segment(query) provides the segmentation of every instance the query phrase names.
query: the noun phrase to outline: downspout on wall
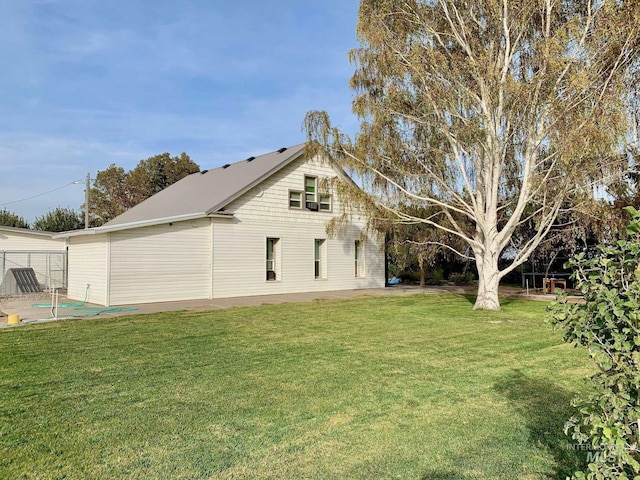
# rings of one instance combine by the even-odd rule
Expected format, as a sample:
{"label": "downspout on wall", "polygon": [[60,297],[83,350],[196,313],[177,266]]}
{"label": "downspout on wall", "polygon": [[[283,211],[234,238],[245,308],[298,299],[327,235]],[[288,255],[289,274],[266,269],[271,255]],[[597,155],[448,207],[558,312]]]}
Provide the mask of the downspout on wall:
{"label": "downspout on wall", "polygon": [[209,279],[209,300],[213,300],[214,288],[213,282],[214,276],[214,225],[215,219],[211,217],[210,222],[210,245],[209,260],[210,264]]}
{"label": "downspout on wall", "polygon": [[104,305],[109,308],[110,304],[110,298],[111,276],[111,234],[107,232],[106,245],[106,253],[105,251],[106,262],[105,275],[106,273],[105,292],[105,296]]}

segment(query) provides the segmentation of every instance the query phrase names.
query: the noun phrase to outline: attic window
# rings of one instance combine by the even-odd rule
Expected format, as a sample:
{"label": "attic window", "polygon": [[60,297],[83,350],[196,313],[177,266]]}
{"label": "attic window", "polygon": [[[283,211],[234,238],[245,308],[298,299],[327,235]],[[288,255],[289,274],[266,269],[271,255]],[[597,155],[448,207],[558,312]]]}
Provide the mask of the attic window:
{"label": "attic window", "polygon": [[304,180],[305,186],[305,202],[316,202],[317,180],[315,177],[311,177],[305,176]]}
{"label": "attic window", "polygon": [[299,191],[289,191],[289,208],[296,209],[301,209],[303,206],[302,200],[303,196],[303,192]]}
{"label": "attic window", "polygon": [[317,177],[304,175],[304,190],[289,190],[289,209],[304,209],[316,212],[320,211],[325,212],[332,212],[332,195],[328,193],[319,191],[319,182]]}
{"label": "attic window", "polygon": [[282,147],[284,148],[281,148],[276,152],[281,153],[282,153],[288,149],[286,147]]}
{"label": "attic window", "polygon": [[320,211],[324,211],[331,212],[332,208],[332,199],[331,195],[322,193],[320,193],[319,196],[319,205]]}

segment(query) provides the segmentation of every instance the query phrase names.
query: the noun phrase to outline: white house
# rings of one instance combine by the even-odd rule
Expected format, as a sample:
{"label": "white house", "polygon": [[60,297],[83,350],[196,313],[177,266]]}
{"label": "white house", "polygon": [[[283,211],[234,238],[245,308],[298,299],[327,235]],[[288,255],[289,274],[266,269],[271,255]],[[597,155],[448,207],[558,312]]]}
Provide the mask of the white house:
{"label": "white house", "polygon": [[337,195],[324,185],[331,183],[322,180],[345,174],[317,158],[306,158],[302,144],[188,176],[98,228],[60,234],[60,238],[68,238],[69,269],[68,294],[70,298],[106,305],[114,305],[195,299],[207,299],[243,296],[383,287],[385,283],[384,255],[381,239],[365,230],[365,222],[356,215],[350,215],[350,221],[337,237],[329,237],[326,232],[326,222],[346,211]]}
{"label": "white house", "polygon": [[53,238],[54,233],[18,228],[0,226],[0,295],[20,293],[14,290],[15,285],[6,280],[11,268],[33,268],[37,279],[42,287],[54,287],[59,288],[64,286],[66,274],[66,240],[62,238]]}

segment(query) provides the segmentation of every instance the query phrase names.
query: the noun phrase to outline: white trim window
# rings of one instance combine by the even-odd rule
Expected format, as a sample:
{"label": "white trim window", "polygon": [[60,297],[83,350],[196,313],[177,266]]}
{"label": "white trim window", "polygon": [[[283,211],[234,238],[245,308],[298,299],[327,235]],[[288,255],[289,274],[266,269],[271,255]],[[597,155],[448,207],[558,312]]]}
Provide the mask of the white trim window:
{"label": "white trim window", "polygon": [[360,277],[364,276],[363,273],[363,267],[362,242],[359,240],[355,240],[354,245],[354,257],[355,277]]}
{"label": "white trim window", "polygon": [[280,243],[278,238],[266,238],[266,281],[275,281],[279,280],[279,257]]}
{"label": "white trim window", "polygon": [[290,190],[289,193],[289,208],[292,209],[302,209],[304,206],[302,200],[303,196],[303,192],[299,191]]}
{"label": "white trim window", "polygon": [[313,203],[317,202],[317,177],[306,176],[304,177],[305,191],[305,202],[309,203]]}
{"label": "white trim window", "polygon": [[320,193],[319,196],[319,210],[322,211],[327,212],[331,212],[332,210],[332,197],[330,194]]}
{"label": "white trim window", "polygon": [[332,195],[328,193],[319,191],[319,183],[317,177],[309,175],[304,175],[304,190],[289,190],[288,199],[289,209],[298,209],[319,212],[332,212]]}
{"label": "white trim window", "polygon": [[326,255],[326,240],[322,239],[314,239],[314,279],[327,279],[326,272],[327,268]]}

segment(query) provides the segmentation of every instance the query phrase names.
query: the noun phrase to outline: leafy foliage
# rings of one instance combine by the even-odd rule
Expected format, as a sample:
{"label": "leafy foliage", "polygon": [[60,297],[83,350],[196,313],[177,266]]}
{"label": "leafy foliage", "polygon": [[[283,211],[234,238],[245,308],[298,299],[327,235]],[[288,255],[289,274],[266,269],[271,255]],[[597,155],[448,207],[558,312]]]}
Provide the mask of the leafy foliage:
{"label": "leafy foliage", "polygon": [[[350,53],[356,69],[350,83],[356,94],[352,109],[361,118],[360,131],[353,141],[332,125],[326,112],[310,112],[304,122],[312,146],[358,177],[370,198],[364,201],[365,207],[372,204],[395,217],[398,223],[416,222],[438,228],[468,244],[480,275],[476,308],[499,309],[498,290],[499,280],[525,262],[556,223],[565,208],[572,208],[575,193],[592,191],[591,184],[617,165],[610,162],[628,126],[625,114],[625,74],[638,50],[640,6],[631,0],[616,2],[484,0],[461,2],[453,0],[361,0],[356,34],[361,45]],[[532,223],[532,235],[515,248],[510,241],[520,225]],[[502,269],[498,263],[509,248],[512,261]],[[430,212],[426,217],[411,212]]]}
{"label": "leafy foliage", "polygon": [[[387,213],[379,212],[376,228],[386,234],[387,242],[387,250],[396,266],[402,270],[420,271],[420,286],[425,286],[427,279],[427,269],[432,270],[436,264],[451,259],[457,255],[464,258],[464,252],[466,245],[458,237],[426,224],[409,220],[405,223],[397,221]],[[412,215],[427,217],[431,214],[427,210],[417,211],[408,208]],[[438,281],[437,277],[430,280]]]}
{"label": "leafy foliage", "polygon": [[84,220],[81,214],[70,208],[65,208],[59,207],[41,216],[37,217],[32,227],[37,230],[52,232],[61,232],[82,229],[84,226]]}
{"label": "leafy foliage", "polygon": [[160,154],[141,161],[133,170],[126,171],[121,167],[112,164],[105,170],[97,173],[93,188],[91,188],[89,201],[90,221],[92,226],[100,226],[146,199],[188,175],[200,171],[200,167],[184,152],[179,156],[171,157],[169,153]]}
{"label": "leafy foliage", "polygon": [[90,189],[89,198],[89,202],[90,222],[91,226],[100,226],[135,205],[130,199],[127,189],[127,174],[123,168],[112,164],[106,170],[98,172],[93,183],[94,187]]}
{"label": "leafy foliage", "polygon": [[588,472],[576,474],[575,479],[640,478],[640,230],[640,212],[629,206],[628,211],[632,218],[627,230],[629,238],[598,247],[596,255],[591,258],[584,252],[573,258],[567,265],[575,269],[574,278],[585,299],[585,304],[557,302],[551,307],[553,323],[563,329],[565,342],[586,347],[599,371],[591,378],[593,388],[590,393],[573,401],[583,416],[569,419],[565,428],[576,441],[592,449]]}
{"label": "leafy foliage", "polygon": [[0,225],[9,227],[30,229],[29,223],[22,217],[16,214],[3,209],[4,210],[0,210]]}
{"label": "leafy foliage", "polygon": [[607,193],[613,200],[612,207],[608,213],[609,221],[617,227],[624,227],[629,221],[630,217],[623,207],[629,205],[640,210],[640,171],[638,167],[640,160],[640,83],[638,79],[640,75],[640,61],[637,61],[629,73],[627,83],[629,92],[626,103],[630,127],[628,139],[623,151],[617,160],[626,167],[623,176],[612,178],[607,185]]}
{"label": "leafy foliage", "polygon": [[[616,222],[611,218],[612,208],[608,202],[602,199],[596,199],[590,194],[575,195],[572,199],[571,203],[567,202],[563,207],[563,212],[559,215],[546,236],[530,256],[529,260],[542,267],[546,277],[550,276],[551,270],[554,265],[558,267],[569,257],[582,250],[593,247],[599,243],[614,241],[624,236],[625,224],[620,228]],[[536,235],[536,222],[532,221],[523,223],[515,230],[511,240],[512,248],[519,249]]]}

